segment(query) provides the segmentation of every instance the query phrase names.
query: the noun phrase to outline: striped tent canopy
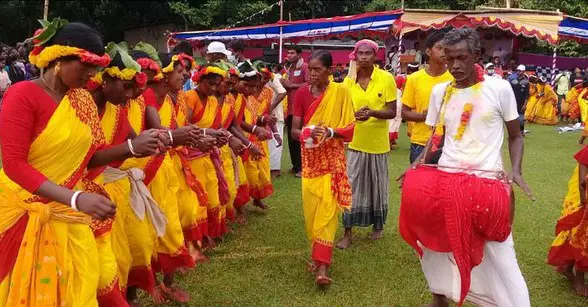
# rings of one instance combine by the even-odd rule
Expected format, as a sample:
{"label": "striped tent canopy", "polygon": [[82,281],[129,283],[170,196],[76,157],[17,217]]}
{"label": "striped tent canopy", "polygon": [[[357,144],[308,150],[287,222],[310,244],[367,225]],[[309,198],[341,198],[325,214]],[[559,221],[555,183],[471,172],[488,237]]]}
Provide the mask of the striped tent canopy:
{"label": "striped tent canopy", "polygon": [[457,28],[469,27],[473,28],[480,27],[486,28],[495,27],[505,31],[509,31],[515,35],[520,35],[528,37],[532,37],[555,44],[558,40],[558,27],[563,18],[563,14],[556,12],[540,11],[517,9],[501,9],[481,7],[474,11],[420,10],[422,9],[406,9],[403,15],[396,22],[394,26],[395,32],[398,35],[418,30],[426,31],[433,29],[439,29],[450,26]]}
{"label": "striped tent canopy", "polygon": [[588,19],[577,18],[577,17],[566,16],[559,25],[558,33],[561,38],[568,39],[572,39],[577,41],[580,43],[588,43]]}
{"label": "striped tent canopy", "polygon": [[277,40],[280,36],[280,28],[282,28],[283,38],[290,40],[296,40],[331,37],[332,36],[356,36],[361,34],[385,36],[396,19],[402,15],[402,10],[391,11],[368,13],[356,15],[285,22],[258,26],[216,30],[181,32],[171,33],[169,37],[172,40],[180,40],[203,41],[219,40],[223,41],[236,39],[249,40]]}

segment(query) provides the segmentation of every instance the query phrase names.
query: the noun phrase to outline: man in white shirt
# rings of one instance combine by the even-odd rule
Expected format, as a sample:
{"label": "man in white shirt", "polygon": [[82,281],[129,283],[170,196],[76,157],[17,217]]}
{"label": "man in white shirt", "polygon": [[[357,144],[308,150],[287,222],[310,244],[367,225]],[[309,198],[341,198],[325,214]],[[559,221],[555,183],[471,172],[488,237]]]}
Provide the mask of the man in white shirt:
{"label": "man in white shirt", "polygon": [[[287,97],[287,92],[280,80],[283,76],[273,73],[273,79],[266,84],[273,90],[273,95],[271,107],[270,106],[271,115],[277,118],[276,126],[280,139],[283,140],[284,127],[285,127],[284,111],[282,101]],[[269,141],[268,145],[270,154],[270,168],[272,176],[277,177],[281,174],[281,160],[283,148],[282,144],[275,141],[275,136],[274,139]]]}
{"label": "man in white shirt", "polygon": [[[435,128],[431,144],[404,177],[400,218],[400,230],[402,237],[421,254],[421,265],[433,297],[433,306],[448,306],[447,298],[462,302],[467,299],[477,305],[509,307],[526,307],[530,306],[527,286],[517,263],[511,232],[514,202],[511,185],[516,183],[532,198],[531,192],[522,177],[521,170],[524,144],[519,125],[516,101],[511,86],[507,81],[495,78],[484,77],[483,69],[475,65],[480,55],[479,36],[475,30],[463,28],[450,31],[444,36],[445,54],[449,69],[456,81],[442,83],[434,87],[431,95],[426,124]],[[508,143],[511,160],[512,172],[506,176],[501,153],[505,124],[508,132]],[[416,165],[428,162],[436,150],[443,150],[437,166]]]}

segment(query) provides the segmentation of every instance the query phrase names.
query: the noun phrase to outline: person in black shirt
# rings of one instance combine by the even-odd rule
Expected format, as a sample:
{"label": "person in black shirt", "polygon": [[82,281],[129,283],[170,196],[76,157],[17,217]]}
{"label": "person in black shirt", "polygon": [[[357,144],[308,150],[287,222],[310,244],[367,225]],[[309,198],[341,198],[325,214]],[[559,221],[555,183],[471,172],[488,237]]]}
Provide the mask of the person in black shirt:
{"label": "person in black shirt", "polygon": [[524,116],[526,106],[526,102],[529,96],[529,81],[525,73],[525,68],[520,65],[517,74],[517,78],[510,79],[510,82],[514,92],[517,105],[517,110],[519,115],[520,127],[521,131],[525,136],[524,121],[525,121]]}
{"label": "person in black shirt", "polygon": [[8,74],[12,84],[13,85],[17,83],[25,80],[25,73],[17,64],[17,60],[19,56],[19,52],[15,49],[11,49],[9,53],[6,63]]}

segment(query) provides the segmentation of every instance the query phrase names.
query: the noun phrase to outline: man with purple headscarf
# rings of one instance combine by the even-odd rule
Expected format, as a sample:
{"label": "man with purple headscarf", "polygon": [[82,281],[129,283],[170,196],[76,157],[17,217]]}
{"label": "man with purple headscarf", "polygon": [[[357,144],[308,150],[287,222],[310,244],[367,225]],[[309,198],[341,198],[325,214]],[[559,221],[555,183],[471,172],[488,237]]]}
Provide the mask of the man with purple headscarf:
{"label": "man with purple headscarf", "polygon": [[356,121],[353,138],[350,144],[347,154],[347,167],[348,175],[352,189],[352,207],[350,212],[345,213],[344,217],[345,233],[344,237],[336,246],[343,249],[350,246],[352,237],[352,230],[354,226],[373,227],[372,239],[376,240],[381,238],[388,211],[389,185],[388,167],[389,137],[387,120],[396,117],[396,109],[397,89],[394,77],[389,73],[375,66],[376,56],[379,47],[376,42],[369,40],[362,40],[356,43],[355,48],[350,57],[350,68],[348,77],[344,80],[344,84],[349,88],[355,113]]}

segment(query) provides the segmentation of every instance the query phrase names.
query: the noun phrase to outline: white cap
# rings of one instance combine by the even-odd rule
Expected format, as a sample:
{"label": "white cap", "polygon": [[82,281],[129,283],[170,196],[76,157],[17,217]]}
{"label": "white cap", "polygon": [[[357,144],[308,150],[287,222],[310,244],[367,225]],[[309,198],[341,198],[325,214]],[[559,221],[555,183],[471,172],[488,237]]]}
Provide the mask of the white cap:
{"label": "white cap", "polygon": [[539,78],[540,82],[545,83],[547,82],[547,79],[543,76],[542,76]]}
{"label": "white cap", "polygon": [[517,66],[516,70],[519,71],[526,71],[526,66],[521,64]]}
{"label": "white cap", "polygon": [[210,43],[207,48],[207,54],[220,53],[221,53],[227,56],[227,57],[231,55],[232,53],[226,49],[226,48],[225,44],[221,42],[216,41]]}
{"label": "white cap", "polygon": [[494,64],[492,63],[487,63],[485,66],[486,69],[489,69],[490,67],[494,67]]}

